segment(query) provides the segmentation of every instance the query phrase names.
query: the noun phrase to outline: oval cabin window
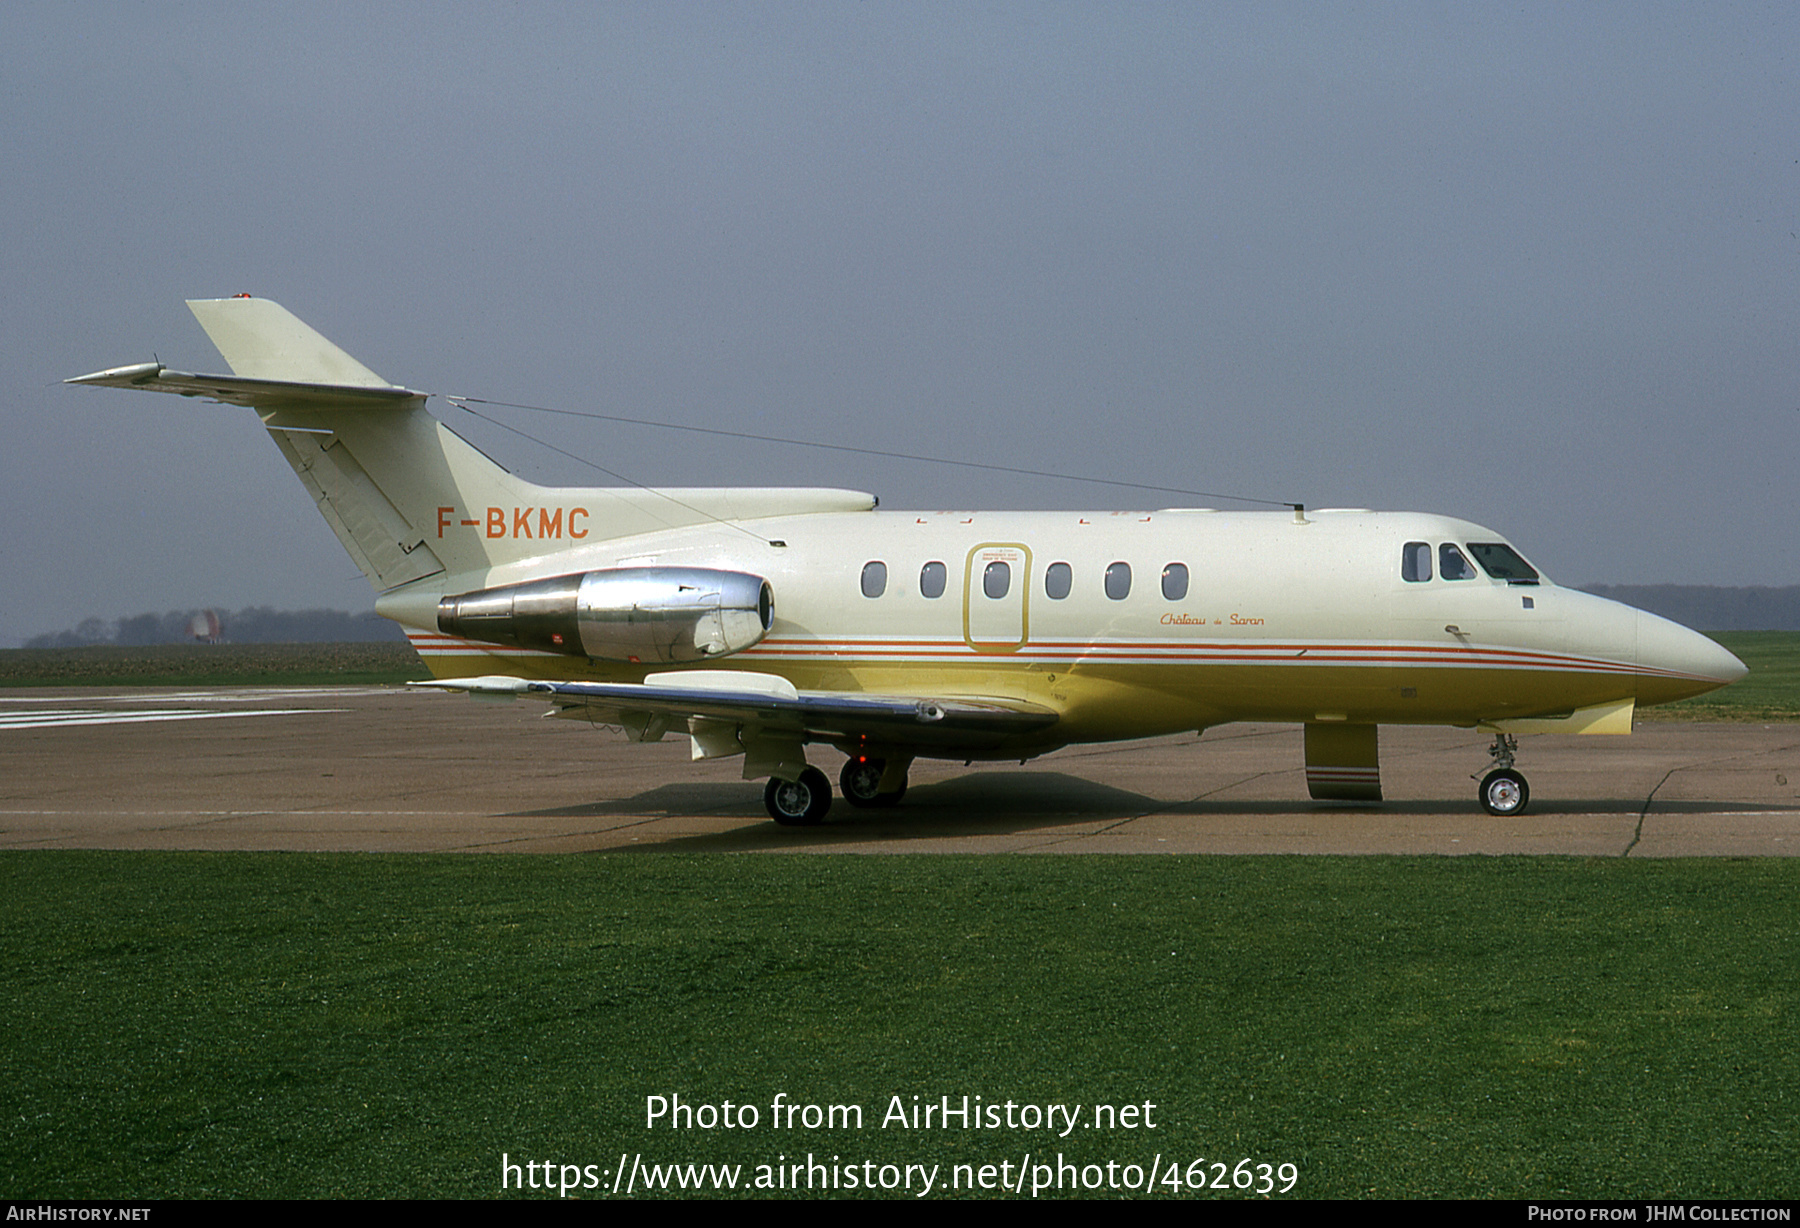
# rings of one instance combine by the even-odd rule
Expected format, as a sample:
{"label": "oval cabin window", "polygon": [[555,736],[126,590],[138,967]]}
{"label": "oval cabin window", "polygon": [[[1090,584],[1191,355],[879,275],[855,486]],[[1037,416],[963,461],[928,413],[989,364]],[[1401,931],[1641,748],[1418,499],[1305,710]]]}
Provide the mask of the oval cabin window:
{"label": "oval cabin window", "polygon": [[1004,561],[994,561],[987,564],[983,574],[983,591],[990,600],[1004,598],[1010,590],[1010,565]]}
{"label": "oval cabin window", "polygon": [[1125,599],[1131,590],[1131,569],[1128,563],[1121,561],[1112,563],[1106,570],[1104,585],[1107,597],[1115,601]]}
{"label": "oval cabin window", "polygon": [[1187,596],[1189,585],[1189,573],[1186,564],[1175,562],[1164,567],[1161,579],[1162,593],[1165,599],[1171,601],[1179,601]]}
{"label": "oval cabin window", "polygon": [[861,591],[866,598],[879,598],[884,594],[887,581],[887,568],[885,563],[880,561],[869,561],[862,570],[861,579]]}

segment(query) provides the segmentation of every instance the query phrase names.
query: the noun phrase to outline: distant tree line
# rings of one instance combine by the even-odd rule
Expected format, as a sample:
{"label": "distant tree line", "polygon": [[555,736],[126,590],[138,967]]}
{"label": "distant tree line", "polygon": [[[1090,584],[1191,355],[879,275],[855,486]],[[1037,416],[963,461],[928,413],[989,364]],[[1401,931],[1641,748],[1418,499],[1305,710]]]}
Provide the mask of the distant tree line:
{"label": "distant tree line", "polygon": [[206,616],[211,612],[218,628],[217,641],[234,644],[328,642],[404,642],[405,637],[397,624],[370,611],[358,613],[324,609],[285,611],[264,607],[249,607],[235,612],[194,610],[147,613],[108,621],[90,616],[71,630],[44,634],[26,640],[25,648],[65,648],[95,645],[142,646],[193,642],[204,637],[195,635],[196,626],[209,629]]}

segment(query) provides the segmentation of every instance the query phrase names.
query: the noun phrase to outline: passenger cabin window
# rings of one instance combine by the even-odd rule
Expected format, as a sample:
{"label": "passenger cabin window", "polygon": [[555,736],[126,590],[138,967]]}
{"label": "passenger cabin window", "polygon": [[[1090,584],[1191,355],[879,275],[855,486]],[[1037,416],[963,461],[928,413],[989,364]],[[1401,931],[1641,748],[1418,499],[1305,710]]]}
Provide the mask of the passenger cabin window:
{"label": "passenger cabin window", "polygon": [[1068,562],[1056,562],[1049,565],[1045,574],[1045,589],[1047,597],[1057,600],[1065,599],[1069,596],[1072,585],[1072,568]]}
{"label": "passenger cabin window", "polygon": [[1440,575],[1446,580],[1457,581],[1477,578],[1477,573],[1455,544],[1445,543],[1440,545],[1438,557]]}
{"label": "passenger cabin window", "polygon": [[920,591],[925,598],[934,599],[942,596],[946,587],[947,570],[945,563],[938,561],[927,562],[922,568],[919,581]]}
{"label": "passenger cabin window", "polygon": [[861,592],[867,598],[880,598],[885,591],[887,580],[887,568],[885,563],[880,561],[869,561],[862,570],[861,579]]}
{"label": "passenger cabin window", "polygon": [[1425,542],[1407,542],[1403,548],[1402,571],[1403,580],[1410,582],[1424,582],[1432,579],[1431,545]]}
{"label": "passenger cabin window", "polygon": [[1476,561],[1490,577],[1515,584],[1539,584],[1540,574],[1512,548],[1504,543],[1488,543],[1470,542],[1468,546]]}
{"label": "passenger cabin window", "polygon": [[1164,566],[1161,579],[1162,593],[1165,599],[1171,601],[1179,601],[1186,597],[1189,585],[1189,573],[1186,564],[1175,562]]}
{"label": "passenger cabin window", "polygon": [[1128,563],[1121,561],[1112,563],[1106,570],[1104,584],[1106,596],[1114,601],[1126,599],[1131,587],[1131,569]]}
{"label": "passenger cabin window", "polygon": [[986,565],[983,575],[983,591],[990,600],[1004,598],[1010,590],[1010,565],[1004,561],[993,561]]}

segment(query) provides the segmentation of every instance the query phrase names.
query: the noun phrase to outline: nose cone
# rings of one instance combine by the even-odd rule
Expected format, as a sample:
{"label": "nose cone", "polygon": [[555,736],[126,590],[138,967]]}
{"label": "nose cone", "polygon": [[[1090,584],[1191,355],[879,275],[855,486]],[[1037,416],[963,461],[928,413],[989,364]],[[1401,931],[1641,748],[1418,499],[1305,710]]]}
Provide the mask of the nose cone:
{"label": "nose cone", "polygon": [[1736,656],[1707,637],[1678,624],[1642,611],[1636,611],[1639,676],[1638,702],[1640,706],[1670,702],[1709,692],[1741,679],[1749,670]]}

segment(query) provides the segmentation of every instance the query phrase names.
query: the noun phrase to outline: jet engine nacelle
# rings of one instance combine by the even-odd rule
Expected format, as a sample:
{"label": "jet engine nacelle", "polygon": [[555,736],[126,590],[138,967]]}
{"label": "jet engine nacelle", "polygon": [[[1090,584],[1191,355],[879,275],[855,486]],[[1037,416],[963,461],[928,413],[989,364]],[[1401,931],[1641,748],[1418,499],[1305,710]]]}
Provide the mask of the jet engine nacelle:
{"label": "jet engine nacelle", "polygon": [[476,641],[615,661],[669,663],[705,660],[739,652],[760,642],[772,624],[773,598],[768,581],[750,574],[699,568],[647,567],[600,570],[486,589],[440,598],[437,621],[440,631]]}

